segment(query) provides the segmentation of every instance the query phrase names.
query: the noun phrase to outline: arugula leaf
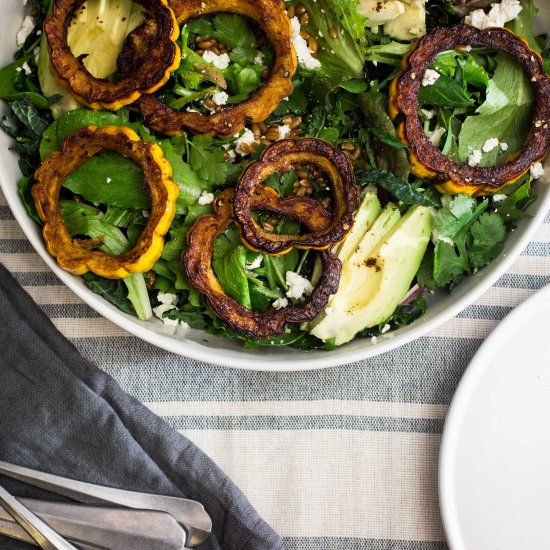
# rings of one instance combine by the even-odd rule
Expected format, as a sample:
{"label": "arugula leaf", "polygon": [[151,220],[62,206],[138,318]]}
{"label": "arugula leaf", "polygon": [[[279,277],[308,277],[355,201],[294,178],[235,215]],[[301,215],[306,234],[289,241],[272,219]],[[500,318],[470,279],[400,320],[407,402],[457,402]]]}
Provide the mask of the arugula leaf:
{"label": "arugula leaf", "polygon": [[213,31],[212,36],[227,46],[232,49],[240,47],[256,50],[256,39],[252,30],[246,20],[242,16],[225,13],[219,13],[213,19]]}
{"label": "arugula leaf", "polygon": [[519,182],[514,190],[513,186],[507,198],[497,203],[496,210],[500,215],[506,224],[515,227],[518,219],[532,217],[525,210],[537,197],[531,187],[532,182],[530,178],[527,181]]}
{"label": "arugula leaf", "polygon": [[367,185],[371,184],[389,191],[395,198],[404,204],[409,205],[418,204],[426,206],[440,206],[434,200],[421,190],[415,188],[409,183],[403,179],[396,176],[389,172],[375,169],[370,171],[357,171],[356,176],[357,182],[361,185]]}
{"label": "arugula leaf", "polygon": [[196,136],[188,142],[191,147],[189,161],[191,167],[199,176],[205,180],[207,184],[216,185],[224,183],[229,171],[229,166],[224,160],[224,152],[220,149],[212,149],[213,143],[213,137],[204,135],[206,136]]}
{"label": "arugula leaf", "polygon": [[426,104],[452,108],[459,107],[469,107],[473,105],[473,100],[466,95],[462,86],[455,80],[445,75],[441,75],[432,85],[425,86],[421,86],[418,98],[419,104],[426,105]]}
{"label": "arugula leaf", "polygon": [[506,237],[506,230],[504,222],[501,216],[495,212],[482,214],[477,221],[472,224],[470,231],[473,237],[473,242],[469,249],[469,255],[470,263],[473,268],[477,268],[482,267],[497,257],[503,251],[503,244]]}
{"label": "arugula leaf", "polygon": [[[366,25],[366,18],[359,13],[357,8],[358,0],[304,0],[302,3],[305,7],[309,15],[309,23],[302,28],[314,36],[319,36],[320,49],[318,50],[317,57],[321,63],[321,72],[326,75],[342,79],[353,79],[362,76],[366,52],[367,42],[365,33]],[[330,29],[337,29],[336,38],[332,37]]]}
{"label": "arugula leaf", "polygon": [[515,34],[525,39],[528,44],[530,49],[540,55],[542,50],[534,34],[534,22],[536,15],[539,11],[532,0],[520,0],[522,9],[516,18],[504,25],[511,30]]}
{"label": "arugula leaf", "polygon": [[35,203],[34,199],[31,193],[32,188],[35,183],[35,179],[31,177],[27,177],[22,179],[18,182],[19,194],[22,200],[24,206],[27,212],[31,218],[39,224],[42,225],[43,223],[38,214]]}
{"label": "arugula leaf", "polygon": [[400,149],[407,148],[405,144],[396,138],[391,135],[386,133],[380,129],[376,128],[369,128],[368,131],[376,137],[378,138],[378,140],[392,148],[396,149]]}
{"label": "arugula leaf", "polygon": [[394,66],[399,67],[404,56],[410,49],[410,44],[393,41],[389,42],[390,43],[369,46],[366,51],[367,60],[371,62],[381,63]]}
{"label": "arugula leaf", "polygon": [[460,161],[465,163],[472,150],[481,150],[486,140],[497,137],[500,142],[508,143],[508,149],[504,152],[498,146],[490,152],[484,153],[480,165],[487,166],[502,163],[511,154],[519,150],[525,140],[530,124],[534,102],[531,86],[521,66],[510,55],[500,52],[496,55],[497,65],[493,78],[489,82],[486,99],[476,111],[475,115],[467,117],[463,123],[458,138],[458,149]]}

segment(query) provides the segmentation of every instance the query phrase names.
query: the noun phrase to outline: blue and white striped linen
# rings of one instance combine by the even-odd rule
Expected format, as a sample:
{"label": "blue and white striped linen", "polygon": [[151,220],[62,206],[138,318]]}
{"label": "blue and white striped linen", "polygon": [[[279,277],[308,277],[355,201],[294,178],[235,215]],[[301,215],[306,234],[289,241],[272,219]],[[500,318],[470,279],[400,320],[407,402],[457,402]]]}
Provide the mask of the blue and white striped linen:
{"label": "blue and white striped linen", "polygon": [[446,550],[437,499],[437,459],[445,413],[461,375],[480,344],[504,316],[536,290],[550,283],[550,214],[527,249],[496,285],[465,311],[424,338],[373,359],[336,368],[300,373],[266,373],[234,370],[201,363],[164,352],[140,341],[96,314],[56,278],[29,245],[0,194],[0,259],[65,335],[72,340],[82,353],[116,378],[120,384],[206,451],[238,484],[265,519],[284,536],[287,550]]}

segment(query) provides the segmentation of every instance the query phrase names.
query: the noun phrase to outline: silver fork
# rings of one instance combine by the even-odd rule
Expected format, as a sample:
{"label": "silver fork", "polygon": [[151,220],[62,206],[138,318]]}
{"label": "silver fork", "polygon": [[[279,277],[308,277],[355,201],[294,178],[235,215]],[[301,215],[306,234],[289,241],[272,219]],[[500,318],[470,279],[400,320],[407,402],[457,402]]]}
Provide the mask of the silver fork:
{"label": "silver fork", "polygon": [[77,548],[70,543],[32,512],[27,508],[5,489],[0,484],[0,502],[3,506],[36,542],[39,546],[45,550],[77,550]]}

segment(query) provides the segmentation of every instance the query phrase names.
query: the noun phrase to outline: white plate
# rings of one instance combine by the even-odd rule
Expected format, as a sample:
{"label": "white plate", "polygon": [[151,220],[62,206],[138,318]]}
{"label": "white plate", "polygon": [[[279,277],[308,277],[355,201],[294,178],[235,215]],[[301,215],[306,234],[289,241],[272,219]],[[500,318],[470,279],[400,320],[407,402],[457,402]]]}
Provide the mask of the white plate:
{"label": "white plate", "polygon": [[[430,298],[430,309],[424,317],[411,325],[378,338],[377,343],[372,344],[369,339],[358,339],[330,352],[315,351],[306,353],[298,350],[278,348],[263,348],[256,350],[244,350],[239,343],[209,335],[201,331],[192,331],[173,334],[158,320],[142,322],[131,316],[125,314],[86,288],[81,279],[60,269],[53,258],[47,252],[38,227],[27,215],[18,195],[16,183],[20,177],[16,155],[8,151],[11,139],[0,131],[0,185],[17,220],[30,242],[54,273],[83,300],[103,316],[141,339],[169,351],[199,360],[231,367],[255,370],[288,371],[329,367],[360,360],[394,349],[427,333],[457,314],[484,293],[508,268],[526,246],[542,220],[550,204],[550,188],[541,181],[537,182],[536,191],[540,198],[529,208],[533,218],[523,221],[506,243],[504,252],[499,259],[473,277],[463,282],[451,295],[441,292]],[[15,35],[21,24],[23,9],[22,0],[2,0],[1,12],[3,20],[3,31],[0,35],[0,65],[10,62],[15,46]],[[542,14],[541,18],[544,28],[550,28],[550,0],[539,1]]]}
{"label": "white plate", "polygon": [[445,530],[451,550],[550,550],[550,348],[549,329],[550,309],[550,286],[546,286],[516,309],[500,324],[478,351],[459,385],[446,420],[441,448],[439,481],[440,503]]}

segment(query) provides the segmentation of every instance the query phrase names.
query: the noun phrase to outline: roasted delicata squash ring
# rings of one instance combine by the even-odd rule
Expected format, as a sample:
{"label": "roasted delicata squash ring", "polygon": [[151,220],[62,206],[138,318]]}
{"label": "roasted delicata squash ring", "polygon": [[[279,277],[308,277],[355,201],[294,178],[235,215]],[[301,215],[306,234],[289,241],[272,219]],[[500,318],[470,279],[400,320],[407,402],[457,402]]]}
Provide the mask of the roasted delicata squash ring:
{"label": "roasted delicata squash ring", "polygon": [[234,134],[243,128],[245,122],[260,122],[266,120],[285,97],[289,96],[292,90],[291,79],[297,67],[296,55],[291,42],[291,25],[280,0],[171,0],[171,4],[180,26],[197,17],[222,12],[235,14],[252,19],[265,34],[273,49],[275,61],[269,78],[261,87],[246,100],[238,104],[226,106],[218,112],[206,116],[200,113],[174,110],[150,95],[145,95],[140,98],[136,105],[148,126],[167,135],[174,135],[189,131],[196,134],[206,134],[226,137]]}
{"label": "roasted delicata squash ring", "polygon": [[[183,256],[183,263],[188,279],[195,288],[204,294],[210,307],[216,315],[225,321],[235,330],[243,334],[256,338],[272,337],[281,334],[288,322],[300,323],[313,320],[327,304],[330,296],[337,292],[341,271],[341,263],[332,252],[325,250],[320,253],[323,267],[323,272],[311,295],[306,301],[277,310],[273,308],[265,311],[253,311],[241,305],[226,293],[217,279],[212,266],[212,259],[215,239],[234,221],[233,201],[234,193],[233,189],[226,189],[215,202],[215,214],[201,217],[188,234],[189,245]],[[303,216],[303,212],[297,207],[292,216],[306,225],[309,223],[309,215]]]}
{"label": "roasted delicata squash ring", "polygon": [[[271,254],[282,254],[294,247],[305,249],[325,249],[342,240],[351,229],[359,203],[359,193],[351,163],[346,154],[337,150],[325,141],[312,138],[282,140],[268,147],[264,152],[260,160],[252,163],[245,169],[236,187],[234,205],[236,219],[241,226],[243,242],[249,248]],[[275,173],[287,171],[297,164],[312,164],[324,171],[329,179],[333,198],[332,222],[321,229],[310,229],[309,233],[290,235],[270,233],[264,230],[252,217],[252,210],[257,209],[276,211],[265,207],[260,208],[254,205],[254,195],[257,190],[268,177]],[[293,198],[281,200],[282,204]],[[315,217],[312,211],[309,216]]]}
{"label": "roasted delicata squash ring", "polygon": [[171,73],[179,67],[181,53],[176,41],[179,36],[179,29],[173,12],[166,0],[134,0],[146,9],[146,22],[140,27],[147,26],[151,47],[148,56],[138,70],[114,82],[94,77],[85,67],[82,60],[74,56],[68,44],[68,27],[74,15],[86,0],[52,0],[52,12],[45,20],[44,29],[51,52],[52,65],[59,77],[66,83],[77,98],[93,109],[108,109],[115,110],[134,102],[144,93],[153,93],[167,82]]}
{"label": "roasted delicata squash ring", "polygon": [[[116,279],[126,277],[135,272],[149,271],[162,252],[165,236],[174,218],[179,188],[172,178],[172,167],[158,145],[141,140],[137,134],[129,128],[114,126],[97,127],[89,126],[76,131],[65,139],[62,150],[49,156],[35,174],[37,182],[31,190],[39,214],[44,223],[43,234],[49,251],[57,260],[60,267],[79,276],[89,271],[104,277]],[[130,251],[114,256],[92,248],[101,244],[97,239],[89,240],[73,239],[69,233],[62,215],[59,199],[61,188],[67,176],[93,156],[103,151],[114,151],[135,161],[143,170],[145,182],[149,189],[151,200],[150,217],[137,244]]]}
{"label": "roasted delicata squash ring", "polygon": [[[436,187],[442,192],[451,194],[466,193],[472,195],[492,194],[504,186],[511,184],[528,171],[531,165],[545,157],[550,139],[550,80],[543,70],[541,58],[527,46],[526,42],[504,28],[482,30],[463,24],[450,27],[437,29],[433,34],[423,37],[404,61],[404,72],[394,80],[390,88],[390,115],[398,121],[398,134],[401,140],[411,148],[411,170],[419,177],[437,179]],[[418,115],[418,95],[424,73],[440,52],[453,49],[461,45],[492,48],[511,54],[520,64],[531,81],[535,96],[536,104],[533,121],[527,140],[519,151],[511,155],[505,163],[499,166],[473,167],[452,161],[434,146],[426,135]]]}

